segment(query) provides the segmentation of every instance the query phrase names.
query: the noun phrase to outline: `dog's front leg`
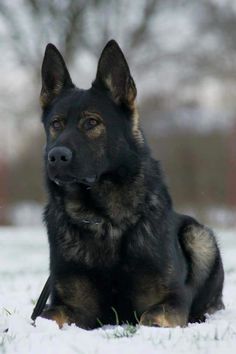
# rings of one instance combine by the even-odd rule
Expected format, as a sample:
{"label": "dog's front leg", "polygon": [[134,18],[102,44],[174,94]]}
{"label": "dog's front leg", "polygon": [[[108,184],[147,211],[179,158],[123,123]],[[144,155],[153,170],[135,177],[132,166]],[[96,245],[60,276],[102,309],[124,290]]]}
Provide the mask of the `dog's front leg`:
{"label": "dog's front leg", "polygon": [[74,324],[81,328],[87,329],[91,329],[95,327],[96,325],[96,317],[92,317],[91,318],[90,313],[84,313],[76,308],[72,309],[66,306],[62,305],[57,305],[59,306],[51,306],[43,311],[40,317],[51,320],[55,321],[58,324],[59,328],[62,328],[64,324]]}
{"label": "dog's front leg", "polygon": [[64,277],[57,277],[52,285],[53,289],[52,302],[49,308],[45,309],[42,314],[41,317],[56,321],[60,328],[66,323],[70,324],[74,323],[78,326],[85,329],[90,329],[95,328],[98,324],[97,319],[101,317],[101,309],[99,303],[100,294],[90,279],[85,276],[75,275]]}

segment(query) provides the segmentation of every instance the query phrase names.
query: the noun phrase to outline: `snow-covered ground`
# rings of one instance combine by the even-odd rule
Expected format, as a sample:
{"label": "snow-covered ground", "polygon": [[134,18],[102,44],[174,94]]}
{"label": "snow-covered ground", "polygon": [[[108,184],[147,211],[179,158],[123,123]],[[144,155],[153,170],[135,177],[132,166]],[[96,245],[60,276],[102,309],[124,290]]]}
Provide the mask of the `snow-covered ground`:
{"label": "snow-covered ground", "polygon": [[54,322],[45,320],[39,318],[36,322],[36,328],[31,325],[30,316],[35,302],[48,276],[48,248],[45,230],[41,228],[0,228],[0,353],[42,354],[121,354],[189,353],[228,354],[235,353],[236,343],[236,230],[218,231],[218,236],[221,246],[226,275],[224,294],[224,301],[227,309],[208,318],[207,323],[190,325],[186,328],[165,329],[142,327],[111,327],[90,331],[83,330],[74,326],[66,326],[60,331]]}

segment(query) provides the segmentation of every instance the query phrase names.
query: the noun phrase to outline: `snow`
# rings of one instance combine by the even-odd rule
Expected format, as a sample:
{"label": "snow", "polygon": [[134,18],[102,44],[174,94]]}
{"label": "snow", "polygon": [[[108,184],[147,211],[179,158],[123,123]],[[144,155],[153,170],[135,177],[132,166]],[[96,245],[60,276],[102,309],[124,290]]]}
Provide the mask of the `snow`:
{"label": "snow", "polygon": [[[154,353],[189,354],[202,353],[215,354],[234,353],[236,345],[236,262],[235,249],[236,243],[235,230],[218,230],[217,234],[221,247],[226,275],[224,298],[226,309],[215,314],[207,319],[206,323],[200,324],[192,324],[185,328],[165,329],[152,327],[110,326],[91,331],[83,330],[74,326],[64,326],[61,331],[54,322],[38,318],[35,327],[31,325],[30,316],[33,308],[33,304],[37,298],[48,276],[48,248],[45,230],[41,228],[26,228],[6,227],[0,229],[0,353],[15,354],[101,354],[133,354]],[[8,331],[4,332],[7,327]]]}

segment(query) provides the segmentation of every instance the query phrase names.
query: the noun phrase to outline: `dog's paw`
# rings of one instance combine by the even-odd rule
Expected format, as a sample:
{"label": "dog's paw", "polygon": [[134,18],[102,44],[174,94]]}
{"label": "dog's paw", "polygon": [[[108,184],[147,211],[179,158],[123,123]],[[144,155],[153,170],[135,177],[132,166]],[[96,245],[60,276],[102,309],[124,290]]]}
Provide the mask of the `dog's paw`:
{"label": "dog's paw", "polygon": [[154,326],[168,328],[178,327],[177,326],[183,327],[187,325],[187,316],[170,307],[167,305],[157,305],[156,307],[146,311],[143,313],[140,319],[140,323],[141,325],[150,326]]}
{"label": "dog's paw", "polygon": [[56,321],[57,325],[58,323],[59,328],[62,328],[64,324],[70,324],[69,318],[66,313],[63,307],[59,307],[52,307],[45,310],[44,310],[40,316],[41,317],[47,319]]}

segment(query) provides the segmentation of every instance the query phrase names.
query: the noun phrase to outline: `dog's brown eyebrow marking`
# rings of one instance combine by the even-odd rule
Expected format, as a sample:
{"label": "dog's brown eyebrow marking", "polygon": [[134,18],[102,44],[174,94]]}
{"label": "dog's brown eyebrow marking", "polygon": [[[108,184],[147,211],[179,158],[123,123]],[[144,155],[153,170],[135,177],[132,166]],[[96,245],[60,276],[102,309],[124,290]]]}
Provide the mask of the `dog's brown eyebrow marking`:
{"label": "dog's brown eyebrow marking", "polygon": [[92,111],[83,111],[81,114],[82,118],[94,117],[102,120],[102,118],[100,114],[101,113],[99,113],[96,111],[90,110]]}
{"label": "dog's brown eyebrow marking", "polygon": [[52,116],[50,120],[50,124],[51,123],[55,120],[59,120],[59,121],[64,123],[65,121],[65,116],[61,114],[56,113],[53,115]]}

